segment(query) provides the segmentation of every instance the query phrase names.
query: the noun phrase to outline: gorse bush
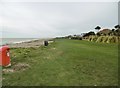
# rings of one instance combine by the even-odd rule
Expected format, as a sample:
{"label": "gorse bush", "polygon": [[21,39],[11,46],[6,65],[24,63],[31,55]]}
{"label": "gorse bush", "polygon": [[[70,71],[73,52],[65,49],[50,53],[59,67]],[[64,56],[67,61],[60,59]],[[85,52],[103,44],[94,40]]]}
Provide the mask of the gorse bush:
{"label": "gorse bush", "polygon": [[118,41],[119,44],[120,42],[120,37],[117,37]]}
{"label": "gorse bush", "polygon": [[103,39],[103,41],[101,42],[106,43],[107,41],[109,36],[104,36]]}
{"label": "gorse bush", "polygon": [[98,38],[98,36],[93,36],[92,38],[92,42],[93,40],[95,42]]}
{"label": "gorse bush", "polygon": [[106,43],[110,43],[110,41],[112,37],[110,36],[109,36],[106,42]]}
{"label": "gorse bush", "polygon": [[104,37],[102,36],[101,36],[97,38],[96,42],[102,42]]}
{"label": "gorse bush", "polygon": [[113,37],[110,37],[108,41],[110,42],[108,43],[117,43],[118,42],[118,38],[115,36],[111,36]]}
{"label": "gorse bush", "polygon": [[118,43],[120,41],[120,37],[114,36],[89,36],[88,41],[98,42],[107,43]]}
{"label": "gorse bush", "polygon": [[118,43],[118,37],[116,36],[109,36],[107,42],[108,43]]}
{"label": "gorse bush", "polygon": [[98,37],[96,36],[89,36],[88,41],[94,41],[95,42],[96,41]]}
{"label": "gorse bush", "polygon": [[89,36],[88,41],[91,41],[92,40],[92,36]]}

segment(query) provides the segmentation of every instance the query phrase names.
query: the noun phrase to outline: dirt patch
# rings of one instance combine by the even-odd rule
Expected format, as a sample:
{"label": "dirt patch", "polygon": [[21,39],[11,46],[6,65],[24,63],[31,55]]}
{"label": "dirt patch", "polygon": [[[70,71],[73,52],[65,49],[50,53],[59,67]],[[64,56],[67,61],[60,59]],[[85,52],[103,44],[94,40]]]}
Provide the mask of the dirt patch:
{"label": "dirt patch", "polygon": [[13,73],[15,71],[12,69],[4,69],[2,70],[3,74],[8,73]]}
{"label": "dirt patch", "polygon": [[29,64],[23,63],[19,63],[13,66],[13,68],[14,71],[22,71],[28,69],[26,68],[30,68]]}
{"label": "dirt patch", "polygon": [[31,65],[24,63],[19,63],[15,65],[14,65],[10,68],[5,68],[2,70],[3,74],[16,72],[23,71],[31,67],[29,66]]}

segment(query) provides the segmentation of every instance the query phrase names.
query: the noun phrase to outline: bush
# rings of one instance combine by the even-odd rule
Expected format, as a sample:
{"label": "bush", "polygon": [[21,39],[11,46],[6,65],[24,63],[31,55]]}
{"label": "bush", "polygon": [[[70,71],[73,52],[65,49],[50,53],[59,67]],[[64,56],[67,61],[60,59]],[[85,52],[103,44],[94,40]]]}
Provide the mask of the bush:
{"label": "bush", "polygon": [[116,36],[89,36],[87,40],[90,41],[96,42],[109,43],[120,43],[119,40],[120,42],[120,37]]}
{"label": "bush", "polygon": [[118,43],[119,41],[117,36],[109,36],[107,42],[108,43]]}
{"label": "bush", "polygon": [[93,36],[91,41],[96,42],[96,41],[98,38],[98,36]]}
{"label": "bush", "polygon": [[117,37],[118,41],[119,45],[120,43],[120,37]]}
{"label": "bush", "polygon": [[113,36],[115,37],[115,43],[118,43],[119,41],[117,36]]}
{"label": "bush", "polygon": [[109,41],[111,42],[109,43],[115,43],[115,38],[113,37],[111,37]]}
{"label": "bush", "polygon": [[91,41],[92,40],[92,36],[89,36],[88,41]]}
{"label": "bush", "polygon": [[102,42],[104,37],[102,36],[101,36],[97,38],[96,42]]}
{"label": "bush", "polygon": [[104,36],[103,39],[103,41],[101,42],[106,43],[108,39],[108,36]]}
{"label": "bush", "polygon": [[82,40],[82,37],[71,37],[71,39]]}

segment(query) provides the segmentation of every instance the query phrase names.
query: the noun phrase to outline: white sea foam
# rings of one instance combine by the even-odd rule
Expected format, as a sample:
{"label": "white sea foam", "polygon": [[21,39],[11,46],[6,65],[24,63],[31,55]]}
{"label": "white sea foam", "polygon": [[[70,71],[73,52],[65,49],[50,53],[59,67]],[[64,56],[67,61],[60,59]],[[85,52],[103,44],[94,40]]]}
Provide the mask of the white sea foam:
{"label": "white sea foam", "polygon": [[40,40],[36,38],[37,39],[33,38],[4,38],[0,40],[0,46],[8,44],[13,44],[26,42],[34,41],[35,40]]}

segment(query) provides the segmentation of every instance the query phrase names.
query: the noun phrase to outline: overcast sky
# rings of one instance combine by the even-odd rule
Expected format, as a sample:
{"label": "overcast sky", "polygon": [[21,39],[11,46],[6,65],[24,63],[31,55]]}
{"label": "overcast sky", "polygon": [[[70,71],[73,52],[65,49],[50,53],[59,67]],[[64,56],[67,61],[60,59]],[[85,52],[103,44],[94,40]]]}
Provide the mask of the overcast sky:
{"label": "overcast sky", "polygon": [[[2,12],[0,15],[0,19],[2,19],[0,22],[0,32],[3,34],[0,34],[0,37],[17,38],[17,37],[22,38],[33,38],[37,37],[37,38],[62,36],[72,34],[78,34],[91,31],[95,31],[94,27],[95,28],[98,24],[99,25],[103,28],[113,28],[118,22],[118,3],[116,2],[9,2],[5,1],[1,3],[0,6]],[[21,0],[17,0],[19,1]]]}

